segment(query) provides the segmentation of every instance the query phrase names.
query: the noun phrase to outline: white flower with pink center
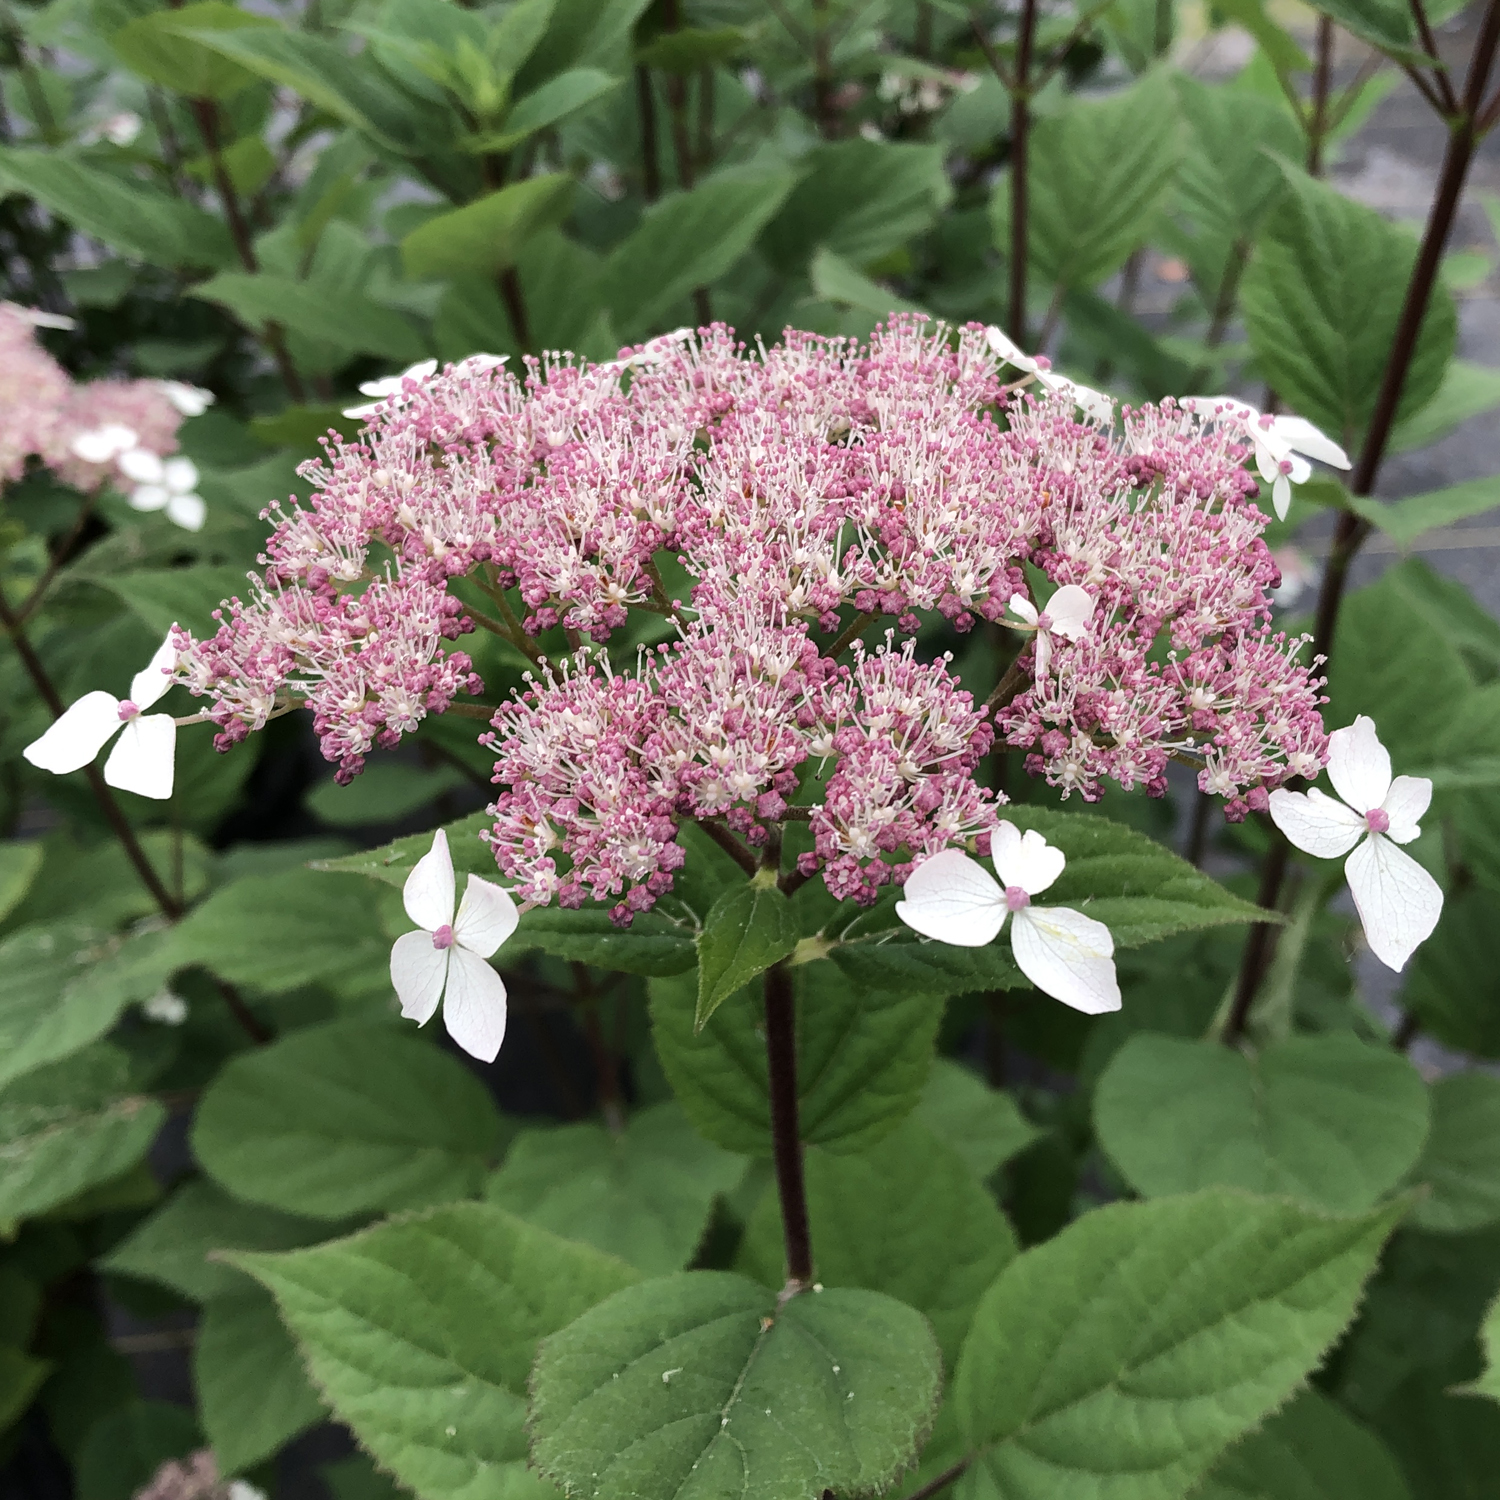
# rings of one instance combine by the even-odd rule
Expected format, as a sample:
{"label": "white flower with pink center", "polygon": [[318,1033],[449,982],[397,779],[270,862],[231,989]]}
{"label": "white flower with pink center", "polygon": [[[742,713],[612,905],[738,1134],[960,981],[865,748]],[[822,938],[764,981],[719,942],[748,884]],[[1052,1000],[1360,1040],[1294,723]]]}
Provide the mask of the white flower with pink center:
{"label": "white flower with pink center", "polygon": [[503,980],[487,961],[516,930],[520,915],[510,892],[472,873],[455,915],[455,874],[444,830],[437,830],[430,849],[413,868],[403,887],[404,910],[420,929],[398,938],[392,949],[390,971],[403,1016],[424,1025],[436,1012],[441,1001],[448,1033],[466,1052],[488,1063],[496,1058],[506,1031],[507,991]]}
{"label": "white flower with pink center", "polygon": [[1039,679],[1047,674],[1054,651],[1053,634],[1070,641],[1076,641],[1086,634],[1094,611],[1094,601],[1090,594],[1078,585],[1069,584],[1057,589],[1040,612],[1025,596],[1018,593],[1011,596],[1007,608],[1009,613],[1022,623],[1019,627],[1036,632],[1035,674]]}
{"label": "white flower with pink center", "polygon": [[41,737],[24,748],[23,755],[33,765],[56,774],[66,774],[88,765],[117,732],[120,737],[104,766],[104,778],[108,785],[156,800],[170,799],[173,789],[176,723],[171,715],[144,713],[171,688],[178,654],[173,642],[174,626],[145,669],[133,676],[129,698],[122,700],[100,689],[86,694],[67,709]]}
{"label": "white flower with pink center", "polygon": [[991,853],[999,883],[976,861],[956,849],[946,849],[919,863],[905,883],[903,900],[896,905],[897,917],[922,935],[950,945],[982,947],[996,940],[1008,916],[1012,916],[1011,945],[1018,966],[1039,990],[1086,1014],[1098,1014],[1120,1009],[1121,998],[1113,960],[1113,940],[1105,924],[1069,908],[1033,906],[1032,899],[1052,886],[1065,868],[1066,856],[1034,829],[1022,834],[1013,823],[1001,820],[992,834]]}
{"label": "white flower with pink center", "polygon": [[1438,924],[1444,896],[1433,876],[1400,848],[1420,836],[1419,820],[1430,805],[1433,784],[1426,778],[1392,775],[1390,758],[1370,717],[1360,715],[1353,724],[1329,736],[1328,774],[1342,802],[1314,788],[1305,793],[1277,790],[1270,793],[1269,812],[1277,826],[1296,848],[1320,858],[1348,857],[1344,871],[1371,950],[1387,966],[1398,971]]}

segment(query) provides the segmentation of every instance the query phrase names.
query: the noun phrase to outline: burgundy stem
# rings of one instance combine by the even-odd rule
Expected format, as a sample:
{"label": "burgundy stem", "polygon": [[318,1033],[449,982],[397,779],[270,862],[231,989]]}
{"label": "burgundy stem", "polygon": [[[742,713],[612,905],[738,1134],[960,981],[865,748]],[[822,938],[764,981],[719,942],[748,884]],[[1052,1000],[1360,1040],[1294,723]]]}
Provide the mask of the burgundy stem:
{"label": "burgundy stem", "polygon": [[788,1282],[782,1296],[794,1295],[812,1286],[813,1265],[800,1136],[794,998],[791,974],[784,964],[775,965],[764,973],[764,997],[770,1109],[775,1172],[783,1225]]}

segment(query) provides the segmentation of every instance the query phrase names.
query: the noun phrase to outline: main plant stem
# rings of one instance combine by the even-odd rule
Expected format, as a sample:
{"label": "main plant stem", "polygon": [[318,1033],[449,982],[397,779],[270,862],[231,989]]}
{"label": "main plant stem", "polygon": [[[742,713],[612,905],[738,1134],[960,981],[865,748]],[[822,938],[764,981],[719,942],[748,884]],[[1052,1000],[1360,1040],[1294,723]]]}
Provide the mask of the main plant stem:
{"label": "main plant stem", "polygon": [[790,971],[780,962],[764,973],[765,1026],[774,1163],[783,1227],[787,1277],[783,1300],[812,1286],[813,1265],[803,1166],[803,1150],[800,1138],[794,996]]}
{"label": "main plant stem", "polygon": [[1010,185],[1011,226],[1011,252],[1009,300],[1009,334],[1023,351],[1027,346],[1026,311],[1028,240],[1028,166],[1030,109],[1029,98],[1031,59],[1036,22],[1036,0],[1023,0],[1016,46],[1015,78],[1011,96]]}
{"label": "main plant stem", "polygon": [[1324,148],[1329,126],[1329,98],[1335,33],[1332,20],[1324,14],[1318,20],[1312,103],[1308,127],[1307,172],[1313,176],[1321,176]]}
{"label": "main plant stem", "polygon": [[[1482,128],[1486,92],[1500,41],[1500,0],[1489,0],[1470,62],[1458,112],[1447,120],[1449,132],[1436,193],[1405,295],[1377,398],[1349,487],[1355,496],[1371,495],[1394,428],[1400,402]],[[1362,518],[1347,510],[1339,516],[1320,588],[1312,647],[1314,660],[1329,657],[1350,567],[1372,527]],[[1238,1044],[1274,947],[1274,929],[1268,924],[1255,924],[1248,937],[1233,1004],[1222,1038],[1227,1044]],[[1276,832],[1262,872],[1258,903],[1265,909],[1275,909],[1289,857],[1286,841]]]}

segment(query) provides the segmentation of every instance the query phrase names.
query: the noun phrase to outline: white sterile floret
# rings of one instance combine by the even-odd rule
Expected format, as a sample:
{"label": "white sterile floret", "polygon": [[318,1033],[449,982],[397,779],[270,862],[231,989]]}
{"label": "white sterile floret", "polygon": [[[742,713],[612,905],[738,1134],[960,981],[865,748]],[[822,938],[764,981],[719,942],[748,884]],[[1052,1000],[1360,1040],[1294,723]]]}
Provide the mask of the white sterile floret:
{"label": "white sterile floret", "polygon": [[1113,959],[1113,939],[1104,924],[1070,908],[1032,906],[1030,899],[1048,889],[1062,873],[1067,857],[1033,829],[1023,834],[1011,822],[1001,820],[992,834],[992,857],[999,883],[976,861],[956,849],[944,850],[920,862],[906,882],[895,912],[901,920],[922,935],[950,945],[983,947],[997,938],[1009,913],[1014,915],[1010,942],[1018,967],[1039,990],[1084,1013],[1097,1014],[1120,1009],[1121,999]]}
{"label": "white sterile floret", "polygon": [[178,381],[163,380],[156,382],[158,388],[174,408],[182,415],[189,418],[201,416],[217,399],[211,391]]}
{"label": "white sterile floret", "polygon": [[1001,329],[991,326],[986,329],[986,339],[991,352],[1002,362],[1030,374],[1049,392],[1070,395],[1076,404],[1093,420],[1107,424],[1113,423],[1115,402],[1109,395],[1082,385],[1053,371],[1049,360],[1044,356],[1027,356]]}
{"label": "white sterile floret", "polygon": [[1345,470],[1353,465],[1344,450],[1303,417],[1265,414],[1230,396],[1180,398],[1177,405],[1200,416],[1239,428],[1254,447],[1257,469],[1262,479],[1272,484],[1273,508],[1278,519],[1285,520],[1289,509],[1291,484],[1303,484],[1313,473],[1308,457]]}
{"label": "white sterile floret", "polygon": [[1314,788],[1303,794],[1279,789],[1271,793],[1269,811],[1277,826],[1295,847],[1322,859],[1346,856],[1345,873],[1370,949],[1387,966],[1398,971],[1438,924],[1444,893],[1430,874],[1397,846],[1410,843],[1420,835],[1419,821],[1431,801],[1432,783],[1428,778],[1392,776],[1390,759],[1370,718],[1361,714],[1352,725],[1330,734],[1328,773],[1341,802]]}
{"label": "white sterile floret", "polygon": [[24,748],[23,755],[33,765],[56,774],[66,774],[88,765],[117,731],[120,737],[104,766],[103,778],[110,786],[162,801],[172,796],[176,725],[171,715],[144,713],[171,688],[178,654],[172,640],[175,624],[144,670],[133,676],[129,698],[123,701],[104,691],[89,692],[69,707],[41,737]]}
{"label": "white sterile floret", "polygon": [[1054,592],[1041,612],[1023,594],[1013,594],[1008,603],[1007,610],[1021,622],[1023,627],[1036,632],[1035,676],[1039,679],[1047,674],[1054,648],[1053,633],[1074,642],[1086,633],[1095,608],[1093,597],[1078,585],[1065,585]]}
{"label": "white sterile floret", "polygon": [[438,365],[436,359],[429,359],[412,365],[399,374],[361,383],[359,389],[362,394],[375,398],[371,402],[344,410],[343,415],[355,419],[367,417],[382,409],[388,399],[401,396],[405,381],[410,379],[420,384],[431,378],[437,371]]}
{"label": "white sterile floret", "polygon": [[128,498],[133,509],[145,512],[163,510],[173,523],[185,529],[196,532],[204,526],[207,506],[197,491],[200,476],[196,465],[187,457],[162,458],[148,449],[134,448],[119,455],[117,462],[120,469],[134,484]]}
{"label": "white sterile floret", "polygon": [[403,887],[404,909],[421,930],[402,935],[392,947],[390,970],[403,1016],[425,1025],[443,1001],[444,1020],[451,1036],[468,1053],[488,1063],[497,1056],[506,1029],[507,997],[505,983],[487,961],[516,930],[520,915],[510,892],[472,873],[455,917],[455,873],[444,831],[436,831],[430,851],[415,864]]}
{"label": "white sterile floret", "polygon": [[73,454],[86,462],[97,464],[109,463],[123,453],[136,448],[139,438],[135,430],[121,423],[107,423],[98,428],[81,433],[74,438],[70,446]]}

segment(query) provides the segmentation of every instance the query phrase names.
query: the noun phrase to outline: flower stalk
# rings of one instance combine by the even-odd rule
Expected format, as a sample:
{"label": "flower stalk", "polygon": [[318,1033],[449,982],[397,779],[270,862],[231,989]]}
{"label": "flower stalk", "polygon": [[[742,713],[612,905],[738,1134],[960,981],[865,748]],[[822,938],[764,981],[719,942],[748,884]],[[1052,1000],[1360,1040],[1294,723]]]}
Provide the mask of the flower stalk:
{"label": "flower stalk", "polygon": [[795,1023],[795,1002],[790,970],[780,962],[766,971],[763,984],[770,1107],[775,1172],[783,1226],[787,1279],[782,1301],[812,1287],[813,1263],[800,1134]]}

